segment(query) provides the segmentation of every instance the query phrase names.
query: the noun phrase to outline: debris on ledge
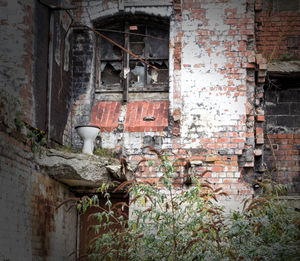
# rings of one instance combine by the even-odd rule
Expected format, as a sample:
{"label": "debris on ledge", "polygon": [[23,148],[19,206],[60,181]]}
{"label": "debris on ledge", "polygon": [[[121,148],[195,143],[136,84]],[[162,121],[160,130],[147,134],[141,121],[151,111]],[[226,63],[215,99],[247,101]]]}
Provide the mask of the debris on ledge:
{"label": "debris on ledge", "polygon": [[274,77],[286,76],[293,77],[299,77],[300,75],[300,61],[276,61],[278,62],[273,62],[268,64],[268,73]]}
{"label": "debris on ledge", "polygon": [[133,167],[129,167],[124,171],[118,159],[106,157],[102,157],[95,155],[90,155],[79,153],[75,153],[63,151],[59,151],[54,149],[50,149],[45,151],[35,159],[36,163],[51,177],[62,183],[63,183],[75,190],[92,189],[98,187],[102,183],[110,183],[116,180],[128,180],[133,179]]}

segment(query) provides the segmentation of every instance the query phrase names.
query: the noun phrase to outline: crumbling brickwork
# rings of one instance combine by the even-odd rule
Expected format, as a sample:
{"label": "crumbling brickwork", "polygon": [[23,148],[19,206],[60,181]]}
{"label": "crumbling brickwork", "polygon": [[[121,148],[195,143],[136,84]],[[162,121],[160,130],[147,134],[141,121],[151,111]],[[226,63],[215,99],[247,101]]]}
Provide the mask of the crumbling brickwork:
{"label": "crumbling brickwork", "polygon": [[[1,59],[0,78],[0,150],[1,172],[0,207],[6,210],[2,216],[0,230],[10,238],[0,241],[0,259],[35,259],[72,260],[76,235],[75,213],[66,213],[64,208],[57,210],[53,207],[56,202],[73,195],[67,187],[51,179],[34,163],[30,149],[13,135],[10,127],[21,123],[19,113],[28,126],[27,130],[37,127],[46,131],[49,147],[55,143],[69,145],[80,151],[82,142],[75,130],[76,125],[98,125],[101,131],[97,140],[97,146],[112,150],[126,159],[128,164],[142,162],[136,174],[137,179],[150,182],[158,182],[161,174],[158,166],[143,160],[156,158],[147,147],[166,151],[170,160],[177,160],[179,174],[174,182],[175,187],[186,188],[188,174],[210,170],[203,176],[214,186],[220,187],[231,196],[231,204],[235,204],[241,198],[254,194],[255,179],[266,176],[271,171],[278,182],[293,183],[291,192],[299,194],[299,121],[299,72],[298,63],[274,76],[270,62],[299,59],[299,1],[223,0],[120,0],[80,0],[60,1],[62,6],[57,6],[51,1],[25,0],[0,0],[0,55]],[[131,52],[137,52],[141,60],[100,36],[96,29],[108,35]],[[2,97],[5,91],[10,94],[10,98]]]}
{"label": "crumbling brickwork", "polygon": [[257,82],[256,102],[260,104],[257,109],[263,113],[257,119],[256,130],[260,132],[261,138],[256,131],[256,140],[260,140],[259,150],[256,151],[256,171],[275,180],[280,183],[290,185],[290,193],[299,193],[299,154],[298,149],[299,143],[298,139],[299,119],[299,104],[298,97],[299,95],[297,87],[299,83],[299,66],[297,61],[300,57],[299,54],[300,43],[299,39],[299,28],[300,22],[299,17],[300,7],[298,1],[277,1],[270,0],[266,1],[256,1],[255,7],[256,39],[256,44],[257,52],[263,55],[268,72],[259,70],[257,74],[262,76],[261,80]]}
{"label": "crumbling brickwork", "polygon": [[[90,112],[90,100],[91,95],[88,91],[84,92],[84,98],[75,97],[75,104],[85,103],[80,106],[72,106],[78,112],[73,119],[73,124],[80,124],[82,116],[89,115],[90,124],[102,126],[101,141],[102,146],[118,150],[127,157],[129,161],[139,160],[146,151],[141,148],[151,143],[159,135],[161,144],[158,148],[167,149],[179,157],[188,158],[202,162],[197,171],[208,169],[213,171],[210,177],[214,183],[223,185],[224,189],[234,195],[243,194],[251,194],[251,184],[243,183],[242,168],[246,168],[246,173],[253,172],[254,162],[254,151],[256,147],[255,134],[262,135],[256,127],[255,118],[256,113],[255,106],[255,83],[256,55],[254,47],[254,1],[193,1],[185,0],[174,4],[169,1],[160,1],[165,3],[157,6],[150,3],[138,4],[126,2],[124,7],[123,14],[133,16],[138,13],[146,14],[154,17],[161,16],[169,20],[170,25],[169,76],[169,91],[168,96],[150,95],[129,96],[129,101],[118,108],[120,128],[117,128],[117,122],[111,119],[116,125],[106,126],[108,120],[100,115],[99,104],[104,105],[105,101],[120,101],[120,95],[106,96],[102,93],[96,91],[93,113]],[[162,103],[169,99],[169,116],[167,126],[160,133],[153,131],[156,121],[144,123],[150,128],[142,128],[139,120],[132,120],[134,112],[138,114],[138,110],[131,112],[127,110],[137,99],[141,104],[139,117],[145,114],[143,108],[148,107],[147,102],[152,99]],[[78,1],[73,3],[82,7],[77,14],[80,23],[90,25],[121,14],[118,1],[104,2],[92,2],[82,3]],[[90,68],[79,55],[73,58],[74,71],[83,70]],[[152,169],[143,169],[143,178],[156,175]],[[89,42],[86,50],[97,52],[95,40]],[[77,94],[77,83],[80,78],[75,76],[73,80],[73,87]],[[178,178],[178,184],[183,184],[184,176]],[[79,147],[80,139],[74,139],[74,144]],[[80,81],[81,86],[80,91],[84,90],[84,81]],[[113,111],[108,111],[108,115],[115,115]],[[105,107],[107,111],[112,107]],[[94,116],[97,110],[99,115]],[[82,31],[80,38],[84,35]]]}
{"label": "crumbling brickwork", "polygon": [[[72,104],[73,104],[71,117],[72,121],[71,124],[72,126],[88,124],[90,121],[93,102],[95,93],[94,92],[95,88],[94,83],[94,69],[95,67],[94,62],[95,56],[93,48],[94,37],[90,32],[86,31],[78,30],[80,31],[74,30],[72,37],[73,37],[72,52]],[[81,144],[80,138],[73,129],[72,134],[72,139],[74,144]]]}

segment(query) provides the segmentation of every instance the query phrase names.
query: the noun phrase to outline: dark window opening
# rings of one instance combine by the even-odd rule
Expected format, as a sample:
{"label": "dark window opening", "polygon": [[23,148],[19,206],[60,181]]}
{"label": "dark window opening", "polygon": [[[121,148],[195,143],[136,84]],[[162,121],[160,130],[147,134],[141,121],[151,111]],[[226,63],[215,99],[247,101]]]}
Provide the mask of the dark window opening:
{"label": "dark window opening", "polygon": [[[95,240],[100,237],[108,231],[104,228],[108,223],[106,219],[99,222],[99,219],[94,215],[103,211],[100,208],[95,206],[87,208],[86,212],[80,215],[80,223],[79,230],[80,228],[79,252],[80,260],[85,261],[91,260],[88,255],[97,251],[96,242]],[[114,207],[114,215],[117,216],[123,215],[125,220],[128,219],[129,211],[129,207],[122,208],[121,203],[129,204],[129,198],[123,193],[111,193],[110,201]],[[107,200],[99,194],[98,196],[99,202],[99,206],[103,209],[108,209],[108,206],[106,204]],[[119,231],[123,228],[113,220],[109,220],[110,224],[108,226],[109,229],[113,229]],[[98,231],[96,231],[94,226],[101,225]]]}
{"label": "dark window opening", "polygon": [[278,133],[282,132],[297,133],[300,129],[300,77],[294,77],[288,76],[274,77],[270,76],[270,82],[265,87],[265,105],[266,129],[268,133]]}
{"label": "dark window opening", "polygon": [[272,177],[276,182],[287,185],[288,190],[288,194],[299,194],[300,190],[300,149],[298,136],[300,132],[300,76],[299,72],[288,73],[286,72],[275,71],[273,72],[269,72],[269,80],[265,86],[264,93],[265,128],[264,130],[265,136],[263,150],[263,162],[266,169],[264,171],[269,177],[270,173]]}

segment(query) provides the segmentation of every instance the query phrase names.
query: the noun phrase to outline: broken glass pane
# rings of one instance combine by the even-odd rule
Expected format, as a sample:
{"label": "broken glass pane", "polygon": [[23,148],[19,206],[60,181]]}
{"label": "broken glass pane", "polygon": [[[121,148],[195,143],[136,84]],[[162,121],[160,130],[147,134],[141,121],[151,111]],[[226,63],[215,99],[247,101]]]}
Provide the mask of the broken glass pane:
{"label": "broken glass pane", "polygon": [[[105,63],[102,63],[101,66],[101,77],[102,85],[119,84],[120,82],[121,67],[121,63],[119,62],[114,62],[110,63],[109,62]],[[103,65],[103,69],[102,67]]]}
{"label": "broken glass pane", "polygon": [[132,87],[143,87],[144,85],[144,67],[143,63],[134,61],[130,61],[130,65],[129,82],[129,86]]}
{"label": "broken glass pane", "polygon": [[143,42],[139,42],[141,43],[130,43],[130,50],[135,54],[143,58],[144,57],[144,53],[145,43]]}
{"label": "broken glass pane", "polygon": [[[121,59],[122,55],[122,51],[120,48],[103,38],[101,38],[101,43],[100,47],[101,51],[100,50],[101,55],[101,59]],[[102,31],[100,30],[101,33],[109,38],[122,46],[124,46],[124,36],[123,34],[118,32],[114,32]],[[118,27],[114,28],[110,28],[107,30],[113,30],[122,31],[121,27]]]}
{"label": "broken glass pane", "polygon": [[168,84],[169,78],[168,70],[167,61],[163,61],[159,62],[149,62],[160,70],[158,71],[153,68],[148,66],[147,73],[147,85],[163,85]]}
{"label": "broken glass pane", "polygon": [[150,35],[154,37],[145,37],[145,41],[148,49],[147,52],[147,58],[151,59],[152,58],[161,58],[168,59],[169,53],[169,51],[168,30],[166,30],[159,28],[148,27],[147,30],[147,35]]}

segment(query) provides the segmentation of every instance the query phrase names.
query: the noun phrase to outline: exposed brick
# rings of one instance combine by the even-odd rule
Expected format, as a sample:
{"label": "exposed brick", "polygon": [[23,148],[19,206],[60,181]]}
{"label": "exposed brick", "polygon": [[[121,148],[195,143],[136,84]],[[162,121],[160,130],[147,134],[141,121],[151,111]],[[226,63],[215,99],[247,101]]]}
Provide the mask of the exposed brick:
{"label": "exposed brick", "polygon": [[108,132],[112,131],[118,127],[118,121],[121,105],[119,102],[96,102],[92,110],[92,114],[90,124],[93,125],[100,127],[101,131],[105,132],[108,131]]}
{"label": "exposed brick", "polygon": [[[152,131],[161,131],[168,126],[168,101],[138,101],[134,102],[130,102],[128,105],[125,122],[125,131],[135,132]],[[146,117],[154,117],[154,121],[148,121],[142,120]]]}
{"label": "exposed brick", "polygon": [[[287,42],[289,36],[298,37],[300,30],[300,20],[289,20],[289,17],[297,17],[298,14],[297,11],[283,12],[268,12],[264,10],[256,13],[256,21],[262,25],[257,27],[258,29],[256,33],[257,39],[257,43],[258,51],[262,53],[266,58],[279,59],[283,58],[285,56],[291,56],[295,59],[299,59],[300,55],[299,48],[299,41],[294,50],[289,49]],[[266,39],[264,36],[271,35],[272,37]]]}

